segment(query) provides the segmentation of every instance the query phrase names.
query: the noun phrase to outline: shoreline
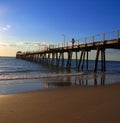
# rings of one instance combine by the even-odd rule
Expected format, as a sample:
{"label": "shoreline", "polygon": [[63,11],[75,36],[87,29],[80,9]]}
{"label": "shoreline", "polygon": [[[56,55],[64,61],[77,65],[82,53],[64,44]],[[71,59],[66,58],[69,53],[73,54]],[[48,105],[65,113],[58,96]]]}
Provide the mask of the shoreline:
{"label": "shoreline", "polygon": [[120,91],[120,83],[116,83],[116,84],[101,86],[91,87],[93,86],[87,87],[89,86],[80,87],[60,88],[61,89],[46,90],[40,91],[28,92],[17,94],[0,95],[0,117],[1,123],[14,123],[12,122],[19,123],[41,123],[65,123],[72,123],[77,122],[86,123],[90,122],[91,123],[114,123],[112,122],[119,123],[120,121],[120,116],[119,118],[120,110],[120,97],[119,99]]}
{"label": "shoreline", "polygon": [[120,78],[119,74],[113,74],[99,73],[95,74],[91,73],[93,74],[87,74],[80,76],[74,76],[56,77],[50,78],[32,79],[27,79],[9,80],[1,80],[0,83],[0,94],[5,94],[3,95],[12,94],[22,93],[29,92],[39,91],[47,90],[51,90],[65,88],[77,87],[88,86],[104,86],[116,83],[117,82],[119,83]]}

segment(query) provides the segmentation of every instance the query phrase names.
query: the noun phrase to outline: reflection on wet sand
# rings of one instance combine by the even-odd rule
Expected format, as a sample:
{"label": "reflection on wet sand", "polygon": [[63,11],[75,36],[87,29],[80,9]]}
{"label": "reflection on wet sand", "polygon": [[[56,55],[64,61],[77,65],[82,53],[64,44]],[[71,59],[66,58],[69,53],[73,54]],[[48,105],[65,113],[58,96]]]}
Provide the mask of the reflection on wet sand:
{"label": "reflection on wet sand", "polygon": [[105,74],[101,74],[100,78],[96,77],[96,74],[94,77],[94,85],[99,85],[97,84],[101,85],[105,85]]}
{"label": "reflection on wet sand", "polygon": [[52,82],[48,83],[45,83],[45,87],[47,88],[54,87],[63,87],[72,86],[71,82]]}
{"label": "reflection on wet sand", "polygon": [[[52,82],[45,82],[44,86],[47,88],[54,87],[59,87],[72,86],[71,79],[70,75],[69,77],[60,77],[53,80],[54,79],[51,80]],[[53,81],[54,81],[55,82],[53,82]],[[56,81],[57,81],[57,82],[56,83]]]}
{"label": "reflection on wet sand", "polygon": [[79,76],[72,76],[60,77],[48,80],[46,80],[45,85],[44,83],[45,88],[54,88],[61,87],[76,86],[90,86],[90,85],[94,86],[101,85],[105,85],[105,78],[106,78],[104,73],[102,74],[93,74],[90,76],[81,75]]}

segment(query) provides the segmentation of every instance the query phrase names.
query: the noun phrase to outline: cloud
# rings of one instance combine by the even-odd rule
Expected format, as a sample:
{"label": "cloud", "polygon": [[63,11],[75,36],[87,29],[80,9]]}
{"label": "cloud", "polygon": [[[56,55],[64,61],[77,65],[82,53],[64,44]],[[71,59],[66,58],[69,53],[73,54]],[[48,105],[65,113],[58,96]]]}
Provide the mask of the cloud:
{"label": "cloud", "polygon": [[0,43],[0,46],[5,47],[17,47],[17,45],[15,44],[4,43]]}
{"label": "cloud", "polygon": [[6,26],[2,27],[2,30],[5,31],[9,30],[11,27],[11,25],[5,25]]}
{"label": "cloud", "polygon": [[0,46],[5,47],[14,47],[27,46],[25,45],[30,46],[37,47],[35,46],[40,47],[44,47],[49,46],[49,43],[43,42],[27,42],[21,41],[23,42],[11,43],[0,43]]}
{"label": "cloud", "polygon": [[49,46],[49,43],[45,42],[25,42],[24,44],[32,46]]}
{"label": "cloud", "polygon": [[1,46],[5,47],[9,45],[2,43],[0,43],[0,47]]}

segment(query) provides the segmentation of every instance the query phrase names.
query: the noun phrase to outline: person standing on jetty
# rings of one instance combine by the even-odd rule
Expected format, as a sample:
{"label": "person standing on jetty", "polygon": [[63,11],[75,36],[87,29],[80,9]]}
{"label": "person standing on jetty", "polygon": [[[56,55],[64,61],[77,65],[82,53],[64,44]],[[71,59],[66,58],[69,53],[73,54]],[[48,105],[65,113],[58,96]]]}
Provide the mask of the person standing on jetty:
{"label": "person standing on jetty", "polygon": [[75,40],[74,39],[73,37],[71,43],[72,41],[72,47],[74,47]]}

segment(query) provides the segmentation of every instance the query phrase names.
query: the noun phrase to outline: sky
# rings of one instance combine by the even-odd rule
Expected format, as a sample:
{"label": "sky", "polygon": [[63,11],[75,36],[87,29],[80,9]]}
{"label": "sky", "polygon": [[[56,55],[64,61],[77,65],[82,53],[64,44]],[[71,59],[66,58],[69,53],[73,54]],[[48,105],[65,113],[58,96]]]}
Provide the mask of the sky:
{"label": "sky", "polygon": [[[23,51],[33,50],[37,50],[41,47],[38,44],[38,43],[42,45],[47,44],[62,44],[64,41],[64,37],[66,42],[71,40],[72,38],[79,39],[87,36],[99,34],[106,32],[109,32],[115,30],[119,30],[120,28],[120,7],[119,9],[120,1],[118,0],[63,0],[0,0],[0,56],[15,56],[16,52],[20,50]],[[117,49],[116,57],[114,56],[116,59],[120,60],[119,57],[120,58],[119,52]],[[109,59],[114,59],[111,55]],[[114,50],[112,50],[113,54]]]}

